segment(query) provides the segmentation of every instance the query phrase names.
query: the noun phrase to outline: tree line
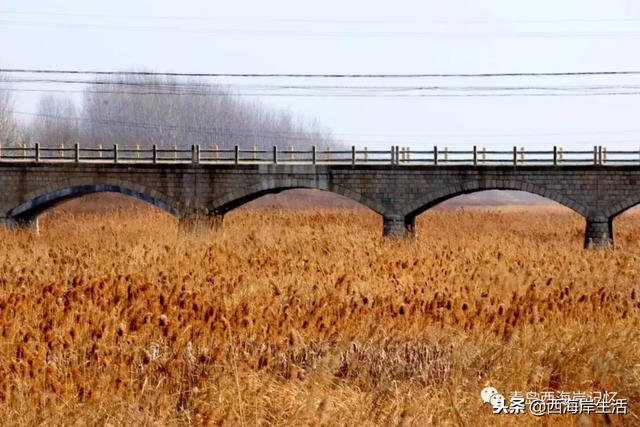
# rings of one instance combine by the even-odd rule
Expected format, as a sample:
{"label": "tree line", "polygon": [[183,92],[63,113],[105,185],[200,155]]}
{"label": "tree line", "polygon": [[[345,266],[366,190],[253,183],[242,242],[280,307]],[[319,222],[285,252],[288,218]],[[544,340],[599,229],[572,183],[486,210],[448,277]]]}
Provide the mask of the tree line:
{"label": "tree line", "polygon": [[266,149],[274,145],[301,149],[316,145],[320,147],[339,146],[328,131],[315,120],[296,119],[291,112],[270,107],[262,102],[238,97],[227,87],[199,80],[179,81],[169,77],[124,75],[97,79],[84,85],[79,103],[69,96],[43,94],[29,120],[19,120],[13,112],[14,101],[8,88],[10,83],[0,79],[0,142],[5,146],[39,143],[43,146],[66,146],[79,143],[85,146],[108,146],[114,144],[128,147],[157,145],[163,147],[199,145],[209,147],[229,148],[236,145]]}

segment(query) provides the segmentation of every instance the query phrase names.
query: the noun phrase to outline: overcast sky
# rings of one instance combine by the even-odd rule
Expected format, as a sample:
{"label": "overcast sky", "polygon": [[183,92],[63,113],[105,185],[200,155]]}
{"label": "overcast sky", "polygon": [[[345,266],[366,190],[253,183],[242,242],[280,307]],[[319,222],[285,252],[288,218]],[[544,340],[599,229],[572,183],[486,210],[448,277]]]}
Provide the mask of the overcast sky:
{"label": "overcast sky", "polygon": [[[640,70],[640,2],[629,0],[551,0],[517,1],[510,0],[349,1],[304,2],[300,1],[149,1],[113,0],[106,2],[68,1],[4,0],[0,1],[0,66],[17,68],[117,70],[134,69],[183,72],[295,73],[454,73]],[[337,136],[361,146],[382,147],[392,145],[467,147],[474,144],[501,148],[514,145],[539,148],[555,145],[587,148],[599,143],[612,147],[632,149],[640,148],[640,95],[617,96],[404,98],[384,97],[264,97],[264,101],[308,118],[317,118]],[[355,85],[440,85],[457,86],[492,85],[640,85],[640,77],[610,77],[593,78],[439,79],[347,82]],[[15,93],[18,111],[34,112],[36,93]],[[342,84],[346,82],[304,80],[305,84]]]}

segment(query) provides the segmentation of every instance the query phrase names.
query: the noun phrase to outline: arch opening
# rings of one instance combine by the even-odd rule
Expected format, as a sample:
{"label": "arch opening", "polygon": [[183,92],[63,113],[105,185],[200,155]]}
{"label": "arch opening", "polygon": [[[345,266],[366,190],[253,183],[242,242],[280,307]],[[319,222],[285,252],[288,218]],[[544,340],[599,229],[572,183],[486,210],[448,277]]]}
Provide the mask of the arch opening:
{"label": "arch opening", "polygon": [[435,194],[429,195],[422,200],[415,203],[407,214],[408,217],[415,217],[430,209],[440,206],[445,208],[465,205],[478,206],[532,205],[541,205],[545,204],[565,207],[580,215],[584,216],[586,212],[583,207],[564,197],[545,191],[533,189],[523,189],[515,187],[490,187],[486,188],[459,189],[450,191],[444,191],[439,194]]}
{"label": "arch opening", "polygon": [[[361,233],[367,233],[374,230],[379,230],[382,224],[381,216],[367,205],[353,199],[332,191],[314,188],[302,187],[276,187],[247,193],[220,206],[210,212],[220,217],[219,221],[223,221],[225,229],[232,233],[236,230],[253,235],[263,235],[267,230],[278,230],[275,234],[289,232],[294,226],[304,237],[306,229],[312,229],[327,223],[334,223],[346,228],[354,227]],[[256,228],[256,224],[261,224],[262,228]]]}
{"label": "arch opening", "polygon": [[385,208],[377,202],[368,199],[357,193],[337,187],[327,188],[309,185],[302,185],[286,186],[274,185],[272,186],[246,189],[242,192],[229,193],[214,201],[210,202],[210,210],[213,214],[222,216],[240,207],[280,207],[288,209],[293,207],[340,208],[365,208],[383,216]]}
{"label": "arch opening", "polygon": [[640,202],[632,205],[616,213],[608,218],[610,233],[612,237],[615,229],[615,238],[616,246],[624,248],[632,248],[637,247],[637,237],[640,233]]}
{"label": "arch opening", "polygon": [[[623,246],[633,246],[636,239],[632,237],[637,235],[638,229],[637,224],[640,217],[640,195],[635,195],[619,201],[616,203],[611,203],[605,206],[599,216],[593,219],[592,233],[596,236],[602,236],[598,239],[603,243],[599,246],[606,247],[613,247],[614,241]],[[614,233],[616,236],[614,240]]]}
{"label": "arch opening", "polygon": [[173,216],[178,216],[178,211],[174,207],[159,199],[146,193],[123,186],[110,184],[86,184],[82,185],[67,186],[35,196],[28,201],[10,210],[6,213],[6,217],[10,218],[18,223],[28,224],[36,221],[38,217],[45,212],[71,200],[79,198],[90,194],[105,193],[112,193],[124,195],[150,204]]}
{"label": "arch opening", "polygon": [[[535,234],[541,238],[574,240],[581,239],[585,226],[583,214],[573,205],[530,191],[494,188],[478,188],[471,190],[462,190],[439,196],[432,199],[408,213],[404,219],[405,227],[414,237],[417,229],[427,228],[430,235],[440,233],[457,233],[468,224],[463,222],[463,227],[446,226],[447,220],[456,221],[463,219],[475,226],[465,229],[464,234],[472,233],[485,228],[489,232],[498,232],[501,227],[526,239]],[[435,214],[420,218],[427,211]],[[443,215],[438,215],[433,212],[447,212]],[[532,229],[533,222],[539,226]]]}
{"label": "arch opening", "polygon": [[372,210],[365,205],[342,195],[323,190],[304,188],[275,188],[256,192],[232,201],[215,210],[221,213],[225,213],[237,209],[283,209],[292,210],[315,209],[338,209],[361,210]]}

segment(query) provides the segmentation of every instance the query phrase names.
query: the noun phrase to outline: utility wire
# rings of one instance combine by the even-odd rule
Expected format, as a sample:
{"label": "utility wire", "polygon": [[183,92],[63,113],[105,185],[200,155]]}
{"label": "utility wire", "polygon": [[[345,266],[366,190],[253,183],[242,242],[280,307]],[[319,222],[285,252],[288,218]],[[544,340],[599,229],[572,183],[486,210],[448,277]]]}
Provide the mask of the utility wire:
{"label": "utility wire", "polygon": [[66,93],[76,93],[117,94],[147,96],[182,96],[187,95],[191,96],[254,97],[309,97],[324,98],[328,97],[335,98],[475,98],[494,97],[498,98],[519,97],[576,97],[599,96],[635,96],[640,95],[640,91],[634,91],[618,92],[614,91],[600,92],[573,92],[551,93],[479,93],[457,94],[427,93],[403,94],[380,94],[372,93],[368,94],[348,93],[265,93],[261,92],[251,93],[207,92],[129,91],[91,90],[41,89],[34,89],[6,88],[5,91],[16,92]]}
{"label": "utility wire", "polygon": [[51,79],[29,78],[23,79],[8,78],[3,81],[7,83],[28,84],[36,83],[51,84],[80,84],[100,86],[123,86],[165,89],[173,92],[177,89],[219,89],[223,88],[249,90],[325,90],[384,91],[388,92],[395,91],[401,92],[412,91],[434,91],[438,90],[449,91],[520,91],[529,90],[552,91],[622,90],[626,89],[633,90],[640,90],[640,85],[589,85],[535,86],[531,85],[523,86],[447,86],[435,85],[425,86],[421,85],[413,86],[406,86],[320,85],[260,84],[196,83],[150,81],[146,82],[114,80],[103,80]]}
{"label": "utility wire", "polygon": [[56,120],[76,122],[84,122],[106,126],[111,126],[149,130],[166,130],[180,132],[205,134],[209,135],[251,137],[256,137],[260,136],[265,137],[298,141],[307,139],[317,141],[324,136],[315,136],[306,134],[296,135],[292,132],[287,132],[267,130],[260,130],[255,132],[244,129],[221,128],[211,127],[206,128],[174,125],[159,123],[141,123],[116,120],[105,120],[76,117],[62,116],[50,114],[37,113],[9,110],[10,113],[21,115],[47,118]]}
{"label": "utility wire", "polygon": [[[297,141],[306,140],[317,141],[323,137],[317,137],[310,135],[294,135],[290,132],[267,130],[261,130],[254,132],[243,129],[209,127],[205,128],[199,127],[173,125],[164,123],[144,123],[115,120],[105,120],[37,113],[9,110],[10,113],[34,117],[40,117],[63,121],[76,122],[83,122],[107,126],[157,131],[162,130],[220,136],[239,137],[264,137],[273,139],[292,140]],[[439,138],[443,137],[460,138],[477,138],[567,136],[609,134],[617,134],[640,133],[640,130],[606,131],[586,133],[569,133],[507,134],[498,135],[492,134],[462,134],[458,135],[448,134],[402,135],[359,134],[347,133],[337,135],[368,138],[364,140],[347,140],[339,138],[334,142],[338,144],[343,143],[360,144],[369,142],[373,144],[424,145],[433,145],[433,141],[428,142],[404,141],[400,138],[410,137],[415,138]],[[639,139],[607,140],[611,143],[640,143]],[[563,143],[591,143],[595,141],[563,141]],[[380,137],[397,137],[389,140],[372,140]],[[324,137],[331,140],[333,134],[324,136]],[[469,145],[467,142],[456,145]]]}
{"label": "utility wire", "polygon": [[57,74],[83,75],[140,76],[191,77],[217,77],[252,78],[482,78],[505,77],[556,77],[587,76],[609,76],[640,75],[640,70],[613,70],[591,71],[543,72],[517,72],[495,73],[401,73],[397,74],[381,73],[320,73],[316,74],[310,73],[192,73],[170,72],[133,71],[72,70],[66,69],[53,70],[49,69],[7,68],[0,68],[0,73]]}

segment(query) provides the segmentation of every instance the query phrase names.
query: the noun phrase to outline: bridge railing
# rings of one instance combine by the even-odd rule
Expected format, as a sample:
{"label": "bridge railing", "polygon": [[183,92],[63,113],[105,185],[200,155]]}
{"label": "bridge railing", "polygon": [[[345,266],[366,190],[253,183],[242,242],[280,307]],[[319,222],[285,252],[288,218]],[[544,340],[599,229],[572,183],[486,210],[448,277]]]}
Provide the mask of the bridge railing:
{"label": "bridge railing", "polygon": [[150,163],[240,164],[352,164],[381,164],[403,166],[421,166],[471,165],[478,166],[505,165],[517,166],[534,165],[611,165],[640,164],[640,150],[634,151],[610,150],[601,146],[594,146],[592,150],[566,150],[555,146],[550,150],[527,150],[523,147],[514,147],[509,150],[489,150],[475,146],[466,150],[452,150],[435,146],[428,150],[413,150],[395,145],[386,150],[370,150],[366,147],[335,150],[328,147],[320,148],[314,146],[308,150],[273,147],[268,149],[253,147],[248,149],[237,146],[230,148],[194,145],[190,147],[166,146],[126,147],[112,146],[82,147],[78,144],[56,147],[36,145],[0,146],[0,162],[74,162],[97,163]]}

